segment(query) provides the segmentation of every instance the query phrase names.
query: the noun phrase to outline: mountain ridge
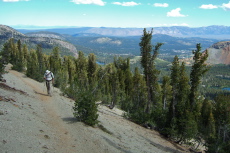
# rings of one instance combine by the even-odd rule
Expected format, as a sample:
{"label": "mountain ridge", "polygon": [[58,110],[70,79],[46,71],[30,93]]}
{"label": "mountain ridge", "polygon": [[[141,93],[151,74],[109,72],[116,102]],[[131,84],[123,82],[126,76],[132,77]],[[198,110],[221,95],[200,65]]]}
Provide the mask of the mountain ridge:
{"label": "mountain ridge", "polygon": [[[96,54],[99,53],[100,55],[105,54],[117,55],[116,54],[122,55],[126,54],[127,55],[133,55],[137,56],[140,54],[139,45],[140,40],[141,36],[125,36],[127,37],[121,36],[107,36],[98,34],[90,33],[78,33],[73,35],[57,33],[48,31],[44,31],[32,32],[30,31],[29,33],[25,33],[25,35],[37,37],[42,37],[47,36],[57,38],[68,41],[75,45],[81,50],[86,53],[92,52]],[[161,48],[161,54],[164,55],[174,56],[175,55],[181,55],[181,57],[185,57],[190,56],[197,43],[201,43],[204,50],[209,47],[218,41],[217,39],[213,39],[194,37],[182,38],[184,37],[174,37],[169,35],[163,34],[154,34],[152,38],[152,45],[158,42],[165,43]]]}
{"label": "mountain ridge", "polygon": [[[224,39],[229,38],[230,34],[230,26],[226,26],[212,25],[213,26],[201,27],[191,27],[181,26],[161,27],[153,27],[153,35],[154,34],[164,34],[176,37],[194,37]],[[141,36],[143,33],[143,29],[145,28],[125,28],[105,27],[73,27],[69,28],[54,28],[48,29],[50,28],[38,29],[19,29],[17,30],[23,33],[27,33],[33,31],[49,31],[58,33],[62,34],[66,34],[73,35],[79,33],[91,33],[108,36]],[[151,30],[152,28],[148,27],[147,30]]]}
{"label": "mountain ridge", "polygon": [[[41,37],[31,36],[23,34],[12,28],[8,26],[4,25],[0,25],[0,43],[1,45],[11,38],[15,38],[13,39],[18,40],[20,39],[22,43],[28,44],[30,47],[35,48],[35,47],[37,44],[41,44],[42,46],[42,48],[50,50],[50,52],[52,51],[53,47],[59,47],[61,51],[62,50],[63,50],[68,54],[70,54],[77,57],[78,56],[78,52],[76,47],[72,44],[60,38],[53,34],[53,37],[46,36],[44,35]],[[55,36],[57,37],[54,37]]]}

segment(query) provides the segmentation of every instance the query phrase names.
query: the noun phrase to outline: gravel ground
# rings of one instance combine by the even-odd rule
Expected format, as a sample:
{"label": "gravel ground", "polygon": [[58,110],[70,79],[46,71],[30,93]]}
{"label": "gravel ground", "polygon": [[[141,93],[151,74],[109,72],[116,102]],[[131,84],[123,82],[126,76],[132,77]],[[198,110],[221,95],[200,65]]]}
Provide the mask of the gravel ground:
{"label": "gravel ground", "polygon": [[103,105],[99,105],[98,110],[100,124],[108,131],[106,132],[97,127],[93,127],[87,126],[82,123],[77,121],[73,116],[72,107],[74,103],[71,99],[61,96],[61,92],[57,88],[52,89],[52,97],[47,96],[44,83],[39,83],[27,77],[23,74],[9,69],[9,73],[3,75],[7,83],[1,83],[0,88],[0,153],[74,153],[129,153],[160,153],[171,152],[175,153],[190,152],[186,148],[168,141],[160,136],[156,131],[147,129],[133,123],[127,120],[122,117],[122,111],[116,108],[112,110]]}

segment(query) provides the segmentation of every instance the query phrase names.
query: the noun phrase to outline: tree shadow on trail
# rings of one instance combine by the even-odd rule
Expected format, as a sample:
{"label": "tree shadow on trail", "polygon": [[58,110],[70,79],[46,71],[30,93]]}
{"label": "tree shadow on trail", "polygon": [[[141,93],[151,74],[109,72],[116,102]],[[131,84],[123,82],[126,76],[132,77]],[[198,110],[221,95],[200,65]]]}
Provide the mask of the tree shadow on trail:
{"label": "tree shadow on trail", "polygon": [[73,117],[66,117],[61,119],[63,120],[63,121],[68,123],[69,124],[73,124],[77,122],[80,122],[77,118]]}
{"label": "tree shadow on trail", "polygon": [[[167,142],[169,142],[174,145],[174,146],[176,149],[171,148],[167,146],[164,146],[164,144],[160,144],[156,143],[151,140],[140,135],[141,137],[150,143],[150,144],[159,149],[166,152],[179,153],[186,152],[186,150],[185,150],[181,147],[180,147],[177,145],[176,145],[173,143],[169,141]],[[176,150],[177,149],[179,150]]]}
{"label": "tree shadow on trail", "polygon": [[[111,146],[112,146],[118,150],[120,151],[118,152],[128,153],[132,153],[132,152],[123,148],[122,149],[122,145],[120,145],[103,136],[102,136],[105,141]],[[124,145],[123,147],[125,147]]]}
{"label": "tree shadow on trail", "polygon": [[35,93],[41,95],[46,96],[50,96],[48,94],[40,93],[36,91],[34,91]]}

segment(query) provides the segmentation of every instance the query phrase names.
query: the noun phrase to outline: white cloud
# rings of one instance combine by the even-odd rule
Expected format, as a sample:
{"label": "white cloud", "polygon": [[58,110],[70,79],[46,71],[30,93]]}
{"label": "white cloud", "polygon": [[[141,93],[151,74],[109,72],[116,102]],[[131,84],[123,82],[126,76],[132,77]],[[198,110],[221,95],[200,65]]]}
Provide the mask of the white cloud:
{"label": "white cloud", "polygon": [[3,2],[18,2],[20,0],[3,0]]}
{"label": "white cloud", "polygon": [[13,2],[26,1],[31,1],[29,0],[3,0],[3,2]]}
{"label": "white cloud", "polygon": [[101,0],[73,0],[70,2],[72,2],[76,4],[93,4],[97,5],[104,6],[106,2],[104,2]]}
{"label": "white cloud", "polygon": [[230,11],[230,0],[229,3],[225,4],[224,2],[221,7],[225,10],[228,11]]}
{"label": "white cloud", "polygon": [[188,15],[184,15],[180,13],[181,9],[179,8],[175,8],[177,9],[174,9],[169,12],[167,12],[167,16],[170,17],[185,17]]}
{"label": "white cloud", "polygon": [[154,6],[157,7],[167,7],[170,6],[166,3],[155,3]]}
{"label": "white cloud", "polygon": [[217,6],[212,4],[204,5],[206,4],[202,5],[198,8],[205,9],[214,9],[219,7]]}
{"label": "white cloud", "polygon": [[137,3],[132,1],[130,2],[121,2],[123,3],[119,2],[113,2],[112,4],[124,6],[133,6],[140,5],[140,3]]}
{"label": "white cloud", "polygon": [[216,5],[210,4],[206,5],[204,4],[199,7],[199,8],[204,9],[211,9],[222,8],[227,11],[230,11],[230,0],[229,3],[224,3],[221,5]]}

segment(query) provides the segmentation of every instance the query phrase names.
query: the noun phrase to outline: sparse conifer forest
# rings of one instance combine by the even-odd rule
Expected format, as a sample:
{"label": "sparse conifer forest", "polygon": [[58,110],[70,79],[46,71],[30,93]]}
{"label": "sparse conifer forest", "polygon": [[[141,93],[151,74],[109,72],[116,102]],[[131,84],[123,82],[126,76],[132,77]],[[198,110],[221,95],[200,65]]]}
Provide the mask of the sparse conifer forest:
{"label": "sparse conifer forest", "polygon": [[188,67],[175,56],[168,71],[168,75],[162,76],[161,70],[157,69],[156,60],[163,43],[151,44],[152,34],[153,31],[146,31],[145,28],[139,44],[141,59],[141,70],[137,67],[131,72],[130,58],[114,57],[114,62],[106,65],[98,65],[96,62],[97,57],[92,53],[85,57],[83,52],[79,51],[78,58],[71,56],[60,56],[60,51],[58,47],[55,47],[50,55],[44,54],[41,45],[37,45],[36,49],[30,49],[19,40],[9,39],[4,45],[0,53],[0,77],[4,72],[4,66],[9,63],[13,65],[12,69],[23,72],[29,77],[41,82],[43,81],[43,75],[46,69],[52,71],[55,76],[55,81],[54,86],[60,88],[64,96],[67,96],[75,100],[74,111],[73,115],[81,121],[88,125],[93,126],[98,125],[97,102],[100,102],[112,109],[116,106],[125,111],[124,117],[138,124],[158,131],[166,137],[178,143],[190,144],[196,142],[197,147],[203,142],[207,148],[207,152],[214,153],[223,153],[230,150],[230,94],[226,92],[212,91],[211,88],[204,88],[202,85],[209,87],[213,86],[219,82],[211,82],[213,70],[206,63],[208,56],[208,52],[201,52],[201,44],[196,44],[196,49],[192,51],[193,55],[193,62],[192,66]]}

